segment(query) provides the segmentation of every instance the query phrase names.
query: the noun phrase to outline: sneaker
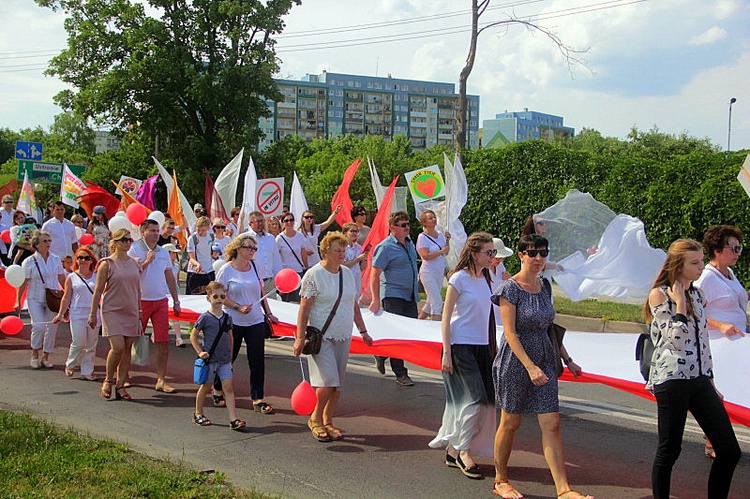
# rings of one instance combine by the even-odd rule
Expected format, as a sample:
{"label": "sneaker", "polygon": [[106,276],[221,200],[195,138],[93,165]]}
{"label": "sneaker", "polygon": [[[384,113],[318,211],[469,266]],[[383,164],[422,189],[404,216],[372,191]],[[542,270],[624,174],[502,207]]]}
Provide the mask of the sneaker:
{"label": "sneaker", "polygon": [[381,375],[385,375],[386,374],[385,365],[385,357],[375,356],[376,363],[376,367],[378,371]]}
{"label": "sneaker", "polygon": [[414,383],[408,375],[401,375],[403,376],[398,376],[396,379],[397,384],[401,385],[402,386],[414,386]]}
{"label": "sneaker", "polygon": [[31,368],[34,369],[40,369],[41,367],[41,360],[38,358],[32,358],[30,361]]}

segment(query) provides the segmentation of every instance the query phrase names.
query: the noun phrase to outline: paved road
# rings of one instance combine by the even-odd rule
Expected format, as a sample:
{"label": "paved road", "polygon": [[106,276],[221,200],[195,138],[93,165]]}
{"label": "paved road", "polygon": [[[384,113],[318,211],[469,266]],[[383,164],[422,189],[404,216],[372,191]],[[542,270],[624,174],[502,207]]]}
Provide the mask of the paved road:
{"label": "paved road", "polygon": [[[470,480],[442,464],[442,452],[426,447],[439,425],[444,399],[442,382],[437,372],[411,369],[417,385],[411,388],[397,387],[392,376],[380,377],[368,356],[352,356],[336,425],[347,431],[345,441],[325,444],[313,440],[305,424],[306,418],[293,414],[288,396],[300,380],[299,362],[290,355],[291,341],[268,341],[266,397],[279,411],[271,417],[252,412],[248,392],[248,373],[243,354],[236,368],[240,415],[250,423],[242,434],[227,429],[223,409],[209,407],[205,413],[219,425],[203,428],[190,423],[195,390],[190,382],[193,356],[191,348],[171,349],[171,373],[180,393],[171,396],[153,391],[154,376],[149,368],[133,368],[133,402],[106,401],[99,396],[99,384],[65,377],[60,365],[53,370],[32,371],[29,366],[28,327],[18,336],[0,340],[0,408],[27,411],[96,437],[106,437],[129,443],[134,449],[201,469],[224,471],[236,485],[286,497],[312,498],[349,497],[419,498],[424,497],[491,497],[493,470],[490,459],[480,459],[485,480]],[[600,498],[649,498],[650,465],[655,445],[654,404],[600,385],[561,383],[562,421],[570,480],[579,489]],[[517,437],[510,471],[515,485],[530,498],[555,498],[554,488],[541,452],[539,430],[532,418],[527,418]],[[673,496],[683,498],[703,497],[710,461],[703,457],[699,434],[693,424],[688,430],[682,456],[675,470]],[[731,498],[750,498],[750,431],[738,427],[744,454],[736,473]],[[62,364],[69,342],[67,328],[61,327],[53,361]],[[106,343],[101,339],[97,357],[97,374],[102,374]]]}

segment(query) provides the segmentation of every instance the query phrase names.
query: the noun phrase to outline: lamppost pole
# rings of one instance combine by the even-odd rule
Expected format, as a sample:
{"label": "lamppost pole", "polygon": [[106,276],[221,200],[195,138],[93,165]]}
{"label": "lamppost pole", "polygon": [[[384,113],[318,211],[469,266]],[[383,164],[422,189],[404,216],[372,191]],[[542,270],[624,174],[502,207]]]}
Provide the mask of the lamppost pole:
{"label": "lamppost pole", "polygon": [[731,140],[731,130],[732,112],[732,108],[733,104],[738,100],[736,98],[732,97],[729,102],[728,121],[728,127],[727,148],[727,152],[731,151],[730,150]]}

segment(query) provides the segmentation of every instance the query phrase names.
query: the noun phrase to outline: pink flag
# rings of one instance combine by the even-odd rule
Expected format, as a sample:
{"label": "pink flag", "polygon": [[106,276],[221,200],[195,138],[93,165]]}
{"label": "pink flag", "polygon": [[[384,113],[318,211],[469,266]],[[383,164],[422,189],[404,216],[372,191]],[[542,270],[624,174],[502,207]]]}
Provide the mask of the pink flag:
{"label": "pink flag", "polygon": [[149,209],[153,211],[156,210],[155,204],[156,182],[158,181],[159,175],[154,175],[142,183],[135,195],[135,199]]}

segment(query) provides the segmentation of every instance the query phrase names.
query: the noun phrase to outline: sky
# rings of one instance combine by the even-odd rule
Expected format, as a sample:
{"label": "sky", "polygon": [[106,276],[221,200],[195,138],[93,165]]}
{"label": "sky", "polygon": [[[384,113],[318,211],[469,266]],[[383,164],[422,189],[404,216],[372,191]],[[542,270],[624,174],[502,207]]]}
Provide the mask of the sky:
{"label": "sky", "polygon": [[[708,138],[723,149],[727,147],[730,98],[737,98],[732,107],[731,150],[750,148],[750,0],[493,0],[479,22],[487,24],[512,17],[537,23],[575,51],[582,64],[568,61],[547,35],[516,25],[490,27],[480,33],[476,61],[468,83],[468,93],[480,95],[480,120],[491,119],[499,112],[531,110],[562,116],[567,127],[596,129],[606,136],[624,138],[634,126],[644,131],[657,127],[661,132]],[[277,53],[282,65],[278,77],[296,79],[323,71],[438,81],[456,84],[469,49],[470,0],[304,0],[285,17],[286,29],[278,38]],[[59,81],[42,74],[48,60],[65,46],[64,14],[40,7],[32,0],[2,0],[0,7],[3,29],[0,33],[0,127],[15,130],[40,126],[47,128],[60,111],[52,97],[66,86]]]}

